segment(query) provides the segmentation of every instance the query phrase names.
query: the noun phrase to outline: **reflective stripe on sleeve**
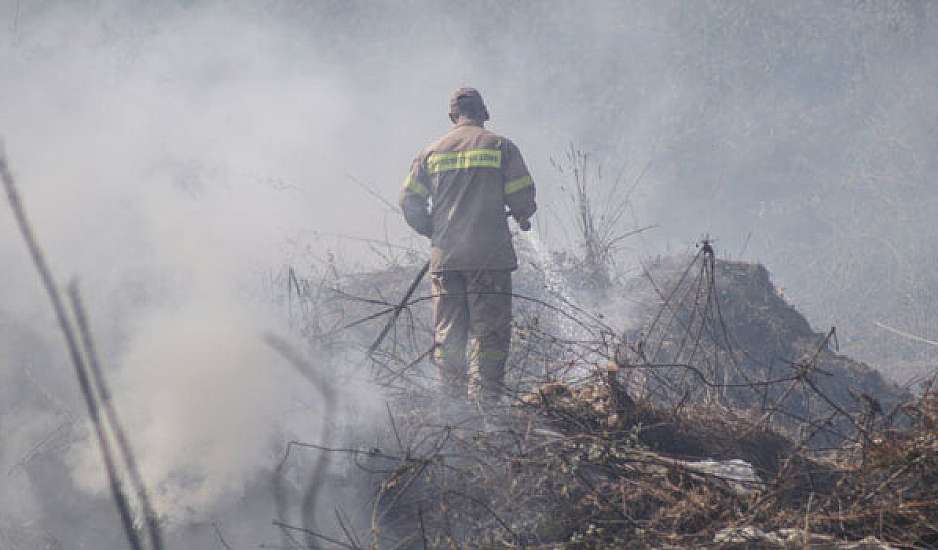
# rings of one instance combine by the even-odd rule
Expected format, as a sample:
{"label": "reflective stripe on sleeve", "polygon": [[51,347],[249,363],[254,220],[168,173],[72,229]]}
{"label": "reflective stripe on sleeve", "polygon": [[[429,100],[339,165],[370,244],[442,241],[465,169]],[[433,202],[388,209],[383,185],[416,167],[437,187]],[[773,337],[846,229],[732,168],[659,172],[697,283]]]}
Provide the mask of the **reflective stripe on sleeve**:
{"label": "reflective stripe on sleeve", "polygon": [[521,190],[533,184],[532,178],[528,175],[512,180],[506,183],[504,189],[504,194],[507,195],[512,194]]}
{"label": "reflective stripe on sleeve", "polygon": [[421,196],[422,197],[427,198],[430,194],[429,190],[425,186],[415,179],[412,175],[408,175],[404,183],[404,187],[409,190]]}
{"label": "reflective stripe on sleeve", "polygon": [[434,174],[446,171],[473,168],[501,168],[501,151],[496,149],[473,149],[464,151],[439,153],[431,154],[427,159],[427,166],[429,174]]}

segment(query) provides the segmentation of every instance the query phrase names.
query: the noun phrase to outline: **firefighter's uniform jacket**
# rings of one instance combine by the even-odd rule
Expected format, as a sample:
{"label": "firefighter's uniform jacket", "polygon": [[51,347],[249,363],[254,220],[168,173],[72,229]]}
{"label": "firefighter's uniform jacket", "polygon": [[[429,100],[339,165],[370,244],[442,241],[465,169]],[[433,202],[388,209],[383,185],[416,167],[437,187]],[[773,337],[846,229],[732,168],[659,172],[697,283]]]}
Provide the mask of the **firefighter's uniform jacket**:
{"label": "firefighter's uniform jacket", "polygon": [[[418,154],[403,185],[400,202],[407,223],[419,233],[432,239],[431,269],[435,336],[434,357],[446,390],[454,396],[465,396],[470,377],[472,398],[491,398],[501,393],[511,332],[511,272],[517,268],[517,259],[511,240],[505,208],[518,220],[528,219],[536,210],[534,183],[516,146],[509,140],[485,129],[476,122],[460,122],[449,132]],[[469,349],[467,370],[467,344]]]}

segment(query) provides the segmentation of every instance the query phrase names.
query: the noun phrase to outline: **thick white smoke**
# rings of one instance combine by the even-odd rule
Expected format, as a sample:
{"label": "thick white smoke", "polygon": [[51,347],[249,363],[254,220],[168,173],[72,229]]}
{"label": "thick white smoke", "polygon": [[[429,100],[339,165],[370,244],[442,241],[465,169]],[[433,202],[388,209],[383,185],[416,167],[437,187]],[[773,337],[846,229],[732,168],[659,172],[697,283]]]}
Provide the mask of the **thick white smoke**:
{"label": "thick white smoke", "polygon": [[[291,394],[288,366],[257,337],[258,325],[249,311],[233,307],[230,300],[206,299],[148,314],[142,322],[137,323],[126,353],[120,357],[121,372],[112,385],[127,428],[131,433],[144,480],[151,489],[157,512],[177,523],[205,518],[222,498],[242,497],[246,478],[250,479],[260,467],[269,466],[276,460],[271,451],[272,439],[279,434],[290,403],[279,400]],[[105,495],[106,483],[100,464],[100,454],[92,440],[73,450],[74,477],[80,486]]]}
{"label": "thick white smoke", "polygon": [[[173,9],[148,15],[111,7],[51,5],[37,11],[18,5],[17,38],[4,44],[0,128],[30,216],[61,283],[74,276],[79,278],[118,407],[158,511],[171,529],[205,519],[242,496],[250,479],[275,466],[289,437],[316,438],[324,411],[312,389],[261,338],[264,331],[287,332],[282,313],[273,309],[263,279],[298,248],[288,238],[307,230],[329,228],[341,215],[323,199],[342,197],[335,187],[346,183],[342,147],[332,136],[342,134],[351,106],[335,80],[289,58],[284,37],[218,7],[186,14]],[[3,215],[0,243],[6,282],[0,290],[0,315],[10,327],[30,335],[31,341],[3,332],[0,377],[21,387],[26,368],[81,427],[86,419],[51,314],[9,216]],[[62,422],[54,411],[24,400],[25,414],[3,413],[3,464],[11,467]],[[47,444],[40,451],[61,456],[71,468],[71,482],[105,502],[108,497],[100,455],[91,437],[67,445]],[[22,508],[24,521],[38,513],[27,508],[37,481],[20,474],[2,493]],[[56,507],[47,503],[49,530],[55,530]]]}

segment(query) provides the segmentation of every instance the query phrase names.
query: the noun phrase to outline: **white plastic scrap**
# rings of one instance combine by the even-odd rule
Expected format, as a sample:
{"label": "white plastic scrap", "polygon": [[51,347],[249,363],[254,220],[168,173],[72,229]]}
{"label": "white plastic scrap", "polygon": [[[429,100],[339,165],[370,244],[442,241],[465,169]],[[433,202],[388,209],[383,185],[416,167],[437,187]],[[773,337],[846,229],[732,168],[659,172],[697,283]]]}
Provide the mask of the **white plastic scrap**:
{"label": "white plastic scrap", "polygon": [[718,544],[738,546],[800,550],[806,547],[836,550],[897,550],[896,548],[874,537],[869,536],[859,541],[842,541],[826,535],[807,533],[801,529],[783,529],[773,532],[766,532],[753,526],[731,527],[725,528],[716,533],[713,540]]}
{"label": "white plastic scrap", "polygon": [[764,482],[759,478],[751,464],[739,459],[721,461],[708,460],[682,463],[687,469],[718,478],[726,482],[736,494],[747,495],[760,490],[764,486]]}
{"label": "white plastic scrap", "polygon": [[757,543],[773,545],[783,547],[785,542],[780,538],[773,534],[767,533],[756,527],[750,526],[744,527],[735,527],[725,528],[719,531],[714,537],[714,542],[720,544],[748,544]]}

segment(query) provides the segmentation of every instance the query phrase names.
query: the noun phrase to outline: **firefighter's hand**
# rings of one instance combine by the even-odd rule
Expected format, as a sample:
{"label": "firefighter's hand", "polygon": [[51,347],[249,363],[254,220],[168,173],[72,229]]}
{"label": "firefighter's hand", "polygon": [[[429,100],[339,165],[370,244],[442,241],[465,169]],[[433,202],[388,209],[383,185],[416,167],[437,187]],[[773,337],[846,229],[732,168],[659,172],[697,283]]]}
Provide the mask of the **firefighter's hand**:
{"label": "firefighter's hand", "polygon": [[531,227],[531,223],[529,219],[527,218],[523,218],[525,219],[521,219],[517,220],[520,229],[525,232],[530,231]]}

